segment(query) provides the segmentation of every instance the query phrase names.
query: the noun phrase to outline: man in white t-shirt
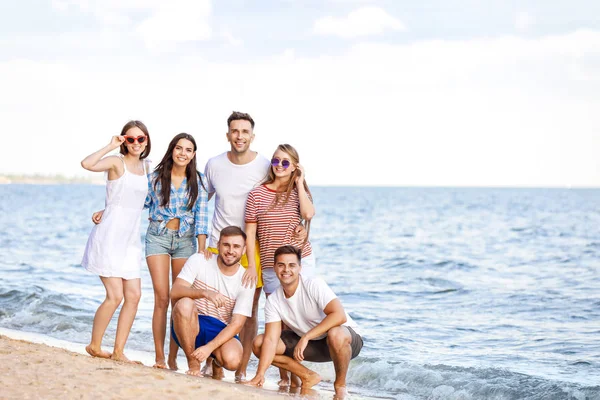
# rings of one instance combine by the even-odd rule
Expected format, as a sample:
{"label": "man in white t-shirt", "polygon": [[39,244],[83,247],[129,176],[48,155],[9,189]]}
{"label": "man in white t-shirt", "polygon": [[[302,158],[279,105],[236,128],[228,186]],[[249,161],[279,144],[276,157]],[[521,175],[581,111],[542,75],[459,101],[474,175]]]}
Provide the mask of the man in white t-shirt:
{"label": "man in white t-shirt", "polygon": [[244,271],[239,262],[245,251],[246,234],[239,227],[231,226],[221,230],[218,244],[219,256],[207,260],[202,254],[193,254],[187,261],[173,284],[171,291],[171,298],[173,302],[171,331],[173,339],[184,351],[188,362],[188,374],[200,376],[200,364],[212,356],[220,366],[233,371],[238,369],[242,359],[243,349],[237,335],[252,312],[252,305],[254,290],[253,286],[247,288],[241,283]]}
{"label": "man in white t-shirt", "polygon": [[[308,389],[320,382],[321,378],[317,373],[303,366],[301,361],[324,362],[333,361],[336,373],[334,385],[337,398],[344,398],[346,394],[346,377],[350,360],[358,356],[363,345],[363,340],[356,331],[357,327],[355,323],[345,311],[340,301],[326,283],[320,277],[306,278],[301,277],[301,250],[291,246],[282,246],[275,251],[274,262],[274,271],[281,284],[272,295],[267,298],[265,309],[265,333],[256,337],[253,344],[253,352],[260,359],[255,377],[247,383],[257,386],[262,386],[266,370],[271,364],[291,372],[301,379],[303,388]],[[282,322],[292,330],[281,331]]]}
{"label": "man in white t-shirt", "polygon": [[[245,209],[248,193],[264,181],[270,167],[270,160],[249,148],[255,137],[254,130],[255,123],[250,114],[234,111],[227,120],[228,130],[226,134],[227,139],[230,144],[230,150],[210,159],[205,166],[205,174],[208,184],[209,199],[215,196],[215,206],[210,237],[207,251],[218,255],[217,243],[221,229],[227,226],[238,226],[245,230]],[[244,354],[240,368],[236,373],[236,380],[245,379],[246,370],[251,353],[252,343],[257,334],[258,322],[257,314],[259,299],[262,287],[261,268],[257,247],[255,260],[257,276],[255,280],[247,283],[256,287],[254,295],[252,315],[247,321],[243,330],[240,334],[244,349]],[[306,232],[302,227],[298,227],[296,239],[301,242],[306,238]],[[242,266],[247,267],[248,262],[245,253],[241,260]]]}

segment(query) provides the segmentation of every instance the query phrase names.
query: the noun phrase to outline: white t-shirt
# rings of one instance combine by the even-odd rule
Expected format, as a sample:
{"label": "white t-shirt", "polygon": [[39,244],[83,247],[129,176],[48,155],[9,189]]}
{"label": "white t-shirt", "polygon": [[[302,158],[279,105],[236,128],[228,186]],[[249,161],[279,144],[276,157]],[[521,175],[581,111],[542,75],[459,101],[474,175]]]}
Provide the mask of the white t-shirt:
{"label": "white t-shirt", "polygon": [[227,297],[228,300],[226,305],[218,308],[209,300],[205,298],[195,299],[198,314],[214,317],[226,324],[230,323],[233,314],[240,314],[250,318],[252,312],[253,299],[255,287],[244,288],[242,284],[242,279],[245,269],[238,265],[238,270],[234,275],[230,276],[224,275],[220,270],[217,263],[217,257],[213,257],[209,260],[205,259],[203,254],[197,253],[189,257],[178,277],[191,284],[193,288],[202,290],[207,289],[218,292]]}
{"label": "white t-shirt", "polygon": [[[309,331],[320,323],[326,316],[323,310],[325,309],[328,303],[337,297],[324,280],[318,277],[303,278],[301,274],[299,284],[293,296],[286,298],[282,286],[279,287],[267,298],[265,308],[265,323],[277,322],[282,321],[298,335],[302,337]],[[357,325],[346,312],[347,321],[343,325],[351,327],[358,333]],[[312,340],[318,340],[327,336],[324,334]]]}
{"label": "white t-shirt", "polygon": [[209,243],[210,247],[216,248],[221,230],[228,226],[237,226],[245,230],[244,214],[247,197],[250,191],[265,180],[270,166],[270,161],[258,153],[254,160],[246,164],[238,165],[231,162],[226,152],[208,160],[204,173],[208,182],[208,193],[215,193],[215,209],[213,217],[211,235]]}

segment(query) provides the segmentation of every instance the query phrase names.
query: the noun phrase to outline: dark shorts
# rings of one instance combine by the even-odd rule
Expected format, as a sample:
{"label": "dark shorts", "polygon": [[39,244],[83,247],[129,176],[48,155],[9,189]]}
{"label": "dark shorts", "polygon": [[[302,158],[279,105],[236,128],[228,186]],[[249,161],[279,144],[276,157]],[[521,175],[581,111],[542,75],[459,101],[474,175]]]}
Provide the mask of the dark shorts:
{"label": "dark shorts", "polygon": [[[330,362],[332,360],[327,342],[327,337],[317,340],[310,340],[304,352],[304,360],[314,362]],[[284,355],[293,358],[295,348],[300,339],[300,337],[294,332],[290,330],[283,330],[280,337],[286,347]],[[350,326],[342,326],[350,332],[351,338],[351,347],[352,351],[351,360],[358,356],[363,346],[363,341],[360,335],[358,335]]]}
{"label": "dark shorts", "polygon": [[[213,317],[201,315],[198,315],[199,332],[195,340],[195,348],[198,348],[206,344],[215,338],[227,325],[221,321]],[[179,347],[181,347],[180,343],[176,335],[173,324],[173,321],[171,321],[171,332],[173,339]],[[235,338],[240,340],[236,334]]]}

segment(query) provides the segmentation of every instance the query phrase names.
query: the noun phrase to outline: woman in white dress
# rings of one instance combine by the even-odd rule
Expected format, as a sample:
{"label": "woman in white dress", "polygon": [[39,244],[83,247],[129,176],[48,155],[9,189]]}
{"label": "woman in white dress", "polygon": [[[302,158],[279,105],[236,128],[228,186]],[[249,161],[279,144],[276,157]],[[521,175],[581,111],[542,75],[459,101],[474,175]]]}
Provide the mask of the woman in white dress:
{"label": "woman in white dress", "polygon": [[[136,314],[141,294],[140,268],[143,254],[141,245],[140,226],[141,215],[148,190],[148,168],[144,159],[149,155],[151,147],[149,134],[145,125],[139,121],[130,121],[123,128],[119,136],[113,136],[109,144],[96,152],[86,157],[81,163],[82,167],[90,171],[107,173],[105,212],[101,222],[93,228],[88,240],[83,258],[82,265],[89,271],[99,276],[106,290],[106,298],[95,313],[90,344],[86,347],[86,351],[94,357],[109,358],[121,361],[129,361],[124,354],[124,348]],[[114,347],[112,354],[101,349],[101,344],[106,329],[113,315],[124,298],[124,302],[119,315]],[[103,156],[120,147],[120,155],[104,157]]]}

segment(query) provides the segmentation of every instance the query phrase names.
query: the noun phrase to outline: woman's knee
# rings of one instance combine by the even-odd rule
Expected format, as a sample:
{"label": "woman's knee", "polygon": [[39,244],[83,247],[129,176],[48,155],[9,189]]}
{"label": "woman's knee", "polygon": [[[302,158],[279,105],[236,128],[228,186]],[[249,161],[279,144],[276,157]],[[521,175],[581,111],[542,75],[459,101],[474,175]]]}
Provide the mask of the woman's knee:
{"label": "woman's knee", "polygon": [[123,293],[115,292],[110,292],[108,293],[107,293],[105,302],[106,302],[115,307],[115,308],[119,306],[123,300],[124,296]]}
{"label": "woman's knee", "polygon": [[125,301],[125,302],[133,304],[139,304],[139,302],[141,298],[141,288],[134,288],[127,290],[124,295]]}
{"label": "woman's knee", "polygon": [[164,309],[165,311],[168,309],[170,302],[170,298],[168,290],[166,293],[159,293],[155,292],[154,294],[155,302],[155,308],[160,309]]}

